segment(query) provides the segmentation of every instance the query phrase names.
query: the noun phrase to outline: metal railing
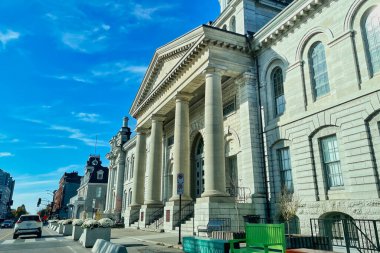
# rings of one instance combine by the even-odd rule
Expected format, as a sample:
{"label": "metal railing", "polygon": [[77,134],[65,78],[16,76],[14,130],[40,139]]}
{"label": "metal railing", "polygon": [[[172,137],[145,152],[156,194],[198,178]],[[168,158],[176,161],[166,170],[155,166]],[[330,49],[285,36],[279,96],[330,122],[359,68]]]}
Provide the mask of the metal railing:
{"label": "metal railing", "polygon": [[347,253],[350,253],[350,249],[355,249],[360,252],[365,253],[376,253],[380,252],[380,244],[379,240],[380,228],[380,220],[365,220],[343,219],[310,219],[311,230],[312,236],[321,236],[328,237],[332,246],[344,247]]}
{"label": "metal railing", "polygon": [[236,201],[239,203],[247,203],[247,200],[251,198],[251,191],[249,187],[226,187],[226,191],[231,197],[235,197]]}
{"label": "metal railing", "polygon": [[140,210],[138,209],[130,213],[129,222],[129,226],[134,223],[138,221],[139,220],[139,216]]}
{"label": "metal railing", "polygon": [[[174,218],[173,223],[173,227],[175,227],[179,226],[179,224],[184,222],[189,219],[194,217],[194,202],[192,201],[182,207],[181,209],[174,213],[173,218]],[[181,214],[181,221],[180,218],[180,212]]]}
{"label": "metal railing", "polygon": [[154,223],[156,223],[156,229],[157,227],[157,223],[156,221],[163,217],[164,213],[164,207],[160,207],[158,208],[148,216],[147,225],[148,226],[149,226]]}

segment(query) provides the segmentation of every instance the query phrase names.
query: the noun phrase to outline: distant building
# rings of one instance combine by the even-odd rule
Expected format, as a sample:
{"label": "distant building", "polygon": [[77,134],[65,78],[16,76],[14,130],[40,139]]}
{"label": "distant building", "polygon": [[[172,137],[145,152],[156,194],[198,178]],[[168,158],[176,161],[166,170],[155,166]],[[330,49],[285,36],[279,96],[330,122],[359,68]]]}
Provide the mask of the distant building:
{"label": "distant building", "polygon": [[76,218],[95,218],[96,213],[103,213],[106,201],[106,196],[108,177],[108,168],[101,165],[102,163],[99,155],[90,155],[85,168],[85,175],[81,178],[80,186],[77,191],[77,195],[73,196],[70,200],[69,209],[69,217]]}
{"label": "distant building", "polygon": [[130,163],[132,158],[129,157],[126,161],[126,156],[125,152],[122,147],[126,143],[130,140],[131,132],[130,128],[128,126],[128,118],[124,117],[122,126],[118,133],[111,139],[110,143],[111,147],[111,151],[106,156],[110,163],[110,177],[108,182],[107,195],[107,201],[105,213],[119,221],[124,213],[125,206],[127,206],[128,199],[128,188],[130,192],[130,190],[126,184],[125,186],[125,178],[128,177],[128,173],[125,173],[125,169],[126,163]]}
{"label": "distant building", "polygon": [[10,174],[0,169],[0,220],[5,219],[8,212],[10,211],[10,207],[12,206],[13,202],[12,198],[15,184],[15,179],[14,181]]}
{"label": "distant building", "polygon": [[70,198],[72,198],[75,194],[76,196],[77,189],[79,188],[81,180],[81,176],[78,175],[78,172],[73,172],[69,173],[64,173],[64,174],[61,178],[59,184],[59,188],[56,192],[54,196],[54,201],[53,212],[54,214],[59,216],[59,218],[67,218],[68,216],[68,209],[67,204],[69,204]]}

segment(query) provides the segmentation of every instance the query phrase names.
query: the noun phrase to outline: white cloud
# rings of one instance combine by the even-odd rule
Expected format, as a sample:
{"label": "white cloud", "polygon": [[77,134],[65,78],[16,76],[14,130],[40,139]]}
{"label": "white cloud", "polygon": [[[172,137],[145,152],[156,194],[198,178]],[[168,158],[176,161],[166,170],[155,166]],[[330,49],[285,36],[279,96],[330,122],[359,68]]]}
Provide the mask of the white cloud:
{"label": "white cloud", "polygon": [[140,4],[136,4],[134,7],[133,14],[136,18],[141,19],[147,20],[151,20],[154,13],[158,11],[159,9],[158,7],[152,8],[145,8],[141,5]]}
{"label": "white cloud", "polygon": [[94,82],[90,79],[85,77],[83,77],[76,75],[58,75],[54,76],[55,75],[51,76],[47,76],[45,77],[52,78],[60,80],[69,80],[81,83],[86,83],[90,84]]}
{"label": "white cloud", "polygon": [[90,138],[89,138],[85,135],[78,129],[73,128],[69,127],[56,125],[52,125],[51,127],[50,125],[50,129],[60,131],[66,132],[70,134],[68,138],[77,140],[81,141],[88,146],[95,146],[95,143],[97,146],[101,146],[105,147],[109,146],[107,142]]}
{"label": "white cloud", "polygon": [[12,153],[8,152],[0,152],[0,157],[9,157],[14,156]]}
{"label": "white cloud", "polygon": [[57,145],[55,146],[45,146],[37,147],[35,148],[48,149],[77,149],[79,148],[75,146],[65,145]]}
{"label": "white cloud", "polygon": [[0,42],[2,43],[3,47],[4,48],[9,41],[16,40],[20,37],[20,33],[11,30],[7,30],[5,33],[1,32],[0,33]]}
{"label": "white cloud", "polygon": [[108,121],[101,120],[101,116],[99,114],[93,113],[86,113],[82,112],[76,113],[77,112],[72,112],[72,116],[73,115],[81,121],[92,123],[104,124],[111,123]]}

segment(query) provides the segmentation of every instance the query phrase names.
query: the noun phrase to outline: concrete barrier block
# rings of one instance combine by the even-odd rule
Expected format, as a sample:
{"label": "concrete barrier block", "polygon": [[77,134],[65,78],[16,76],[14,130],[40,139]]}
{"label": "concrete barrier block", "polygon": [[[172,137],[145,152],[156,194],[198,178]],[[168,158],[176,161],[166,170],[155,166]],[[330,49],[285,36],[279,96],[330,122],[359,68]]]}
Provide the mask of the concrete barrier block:
{"label": "concrete barrier block", "polygon": [[118,244],[115,244],[105,240],[101,239],[97,239],[94,246],[93,247],[91,252],[94,253],[110,253],[108,252],[117,253],[127,253],[127,249],[123,246]]}

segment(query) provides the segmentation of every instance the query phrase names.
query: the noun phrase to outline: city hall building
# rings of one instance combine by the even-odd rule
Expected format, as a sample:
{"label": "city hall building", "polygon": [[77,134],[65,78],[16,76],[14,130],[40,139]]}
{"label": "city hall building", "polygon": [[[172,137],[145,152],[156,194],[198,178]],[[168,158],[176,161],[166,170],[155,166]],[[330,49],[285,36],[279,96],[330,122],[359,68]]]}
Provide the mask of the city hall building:
{"label": "city hall building", "polygon": [[184,191],[181,196],[183,229],[196,232],[198,225],[206,225],[210,218],[229,218],[233,229],[242,229],[244,215],[253,214],[272,219],[278,218],[278,201],[281,190],[285,188],[300,198],[301,204],[294,219],[299,221],[301,232],[310,233],[310,218],[343,217],[357,219],[380,219],[380,185],[379,181],[380,151],[380,2],[376,0],[220,0],[221,12],[215,21],[200,26],[156,50],[129,113],[138,122],[134,137],[128,139],[123,128],[129,127],[126,118],[123,127],[110,142],[111,150],[107,157],[110,161],[110,172],[105,213],[119,219],[124,218],[125,226],[144,227],[152,224],[166,231],[174,230],[179,224],[179,196],[177,192],[177,174],[184,173]]}

